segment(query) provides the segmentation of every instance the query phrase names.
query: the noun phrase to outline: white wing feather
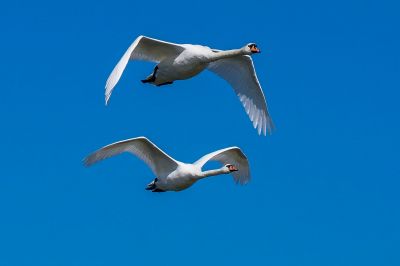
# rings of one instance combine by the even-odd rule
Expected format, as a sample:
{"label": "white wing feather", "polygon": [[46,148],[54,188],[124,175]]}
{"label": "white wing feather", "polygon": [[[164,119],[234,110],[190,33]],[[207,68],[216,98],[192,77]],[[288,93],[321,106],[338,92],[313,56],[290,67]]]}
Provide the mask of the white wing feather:
{"label": "white wing feather", "polygon": [[175,56],[181,53],[184,49],[181,45],[162,41],[144,36],[139,36],[131,45],[114,68],[112,72],[107,80],[105,88],[105,100],[107,105],[112,92],[115,86],[119,80],[129,60],[141,60],[150,61],[158,63],[167,57]]}
{"label": "white wing feather", "polygon": [[84,159],[84,163],[87,167],[99,161],[119,154],[125,152],[129,152],[133,154],[145,162],[152,170],[154,174],[158,177],[162,177],[167,175],[176,169],[179,163],[179,162],[175,160],[164,152],[149,140],[144,137],[138,137],[113,143],[102,148],[91,154]]}
{"label": "white wing feather", "polygon": [[240,148],[236,147],[230,147],[228,148],[222,149],[208,154],[202,157],[193,164],[201,168],[209,161],[217,161],[224,165],[227,164],[232,164],[237,167],[238,171],[232,173],[235,183],[245,184],[249,182],[251,177],[250,172],[249,163],[247,158]]}
{"label": "white wing feather", "polygon": [[[253,123],[254,128],[258,129],[258,134],[261,134],[261,130],[265,136],[267,130],[270,135],[274,127],[272,120],[269,114],[265,98],[254,68],[253,62],[250,56],[245,55],[243,56],[239,56],[218,60],[209,64],[208,69],[226,80],[233,88],[243,105],[250,119]],[[213,51],[218,52],[218,49]]]}

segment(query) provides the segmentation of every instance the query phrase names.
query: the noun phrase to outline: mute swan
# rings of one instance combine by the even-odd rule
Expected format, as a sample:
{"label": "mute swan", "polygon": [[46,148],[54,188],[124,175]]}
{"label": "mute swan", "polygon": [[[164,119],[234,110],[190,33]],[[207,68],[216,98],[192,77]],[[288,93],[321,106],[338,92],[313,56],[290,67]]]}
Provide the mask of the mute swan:
{"label": "mute swan", "polygon": [[[245,184],[250,180],[250,173],[248,161],[246,157],[238,147],[231,147],[223,149],[207,154],[192,164],[188,164],[177,161],[165,153],[149,140],[144,137],[137,137],[113,143],[102,148],[93,153],[84,159],[84,165],[89,166],[99,161],[124,152],[129,152],[135,155],[145,162],[149,166],[156,177],[145,189],[154,192],[177,191],[183,190],[191,186],[197,181],[206,177],[224,174],[232,174],[236,183]],[[202,167],[209,161],[218,161],[224,165],[219,169],[206,171],[202,171]]]}
{"label": "mute swan", "polygon": [[107,105],[113,90],[120,78],[129,60],[140,60],[151,61],[157,63],[152,74],[142,81],[144,83],[150,83],[159,86],[168,84],[172,84],[175,80],[184,80],[192,77],[207,69],[213,72],[224,79],[231,85],[238,96],[258,133],[266,135],[266,131],[271,132],[273,128],[273,123],[269,114],[265,98],[254,69],[253,61],[249,55],[260,52],[256,44],[250,43],[239,49],[229,50],[225,51],[213,49],[205,46],[186,44],[176,44],[155,39],[144,36],[139,36],[131,45],[122,57],[111,73],[106,83],[105,92],[105,100]]}

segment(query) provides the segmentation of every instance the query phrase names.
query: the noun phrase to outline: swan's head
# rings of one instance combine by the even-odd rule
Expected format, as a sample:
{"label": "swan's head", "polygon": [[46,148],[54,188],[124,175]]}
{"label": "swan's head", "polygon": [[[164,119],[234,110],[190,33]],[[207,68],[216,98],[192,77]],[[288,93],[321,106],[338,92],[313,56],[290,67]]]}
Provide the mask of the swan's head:
{"label": "swan's head", "polygon": [[228,173],[234,172],[239,170],[233,165],[231,164],[227,164],[223,167],[226,168],[227,172]]}
{"label": "swan's head", "polygon": [[261,52],[255,43],[251,43],[247,44],[244,48],[244,49],[246,53],[246,54],[250,55],[255,53],[259,53]]}

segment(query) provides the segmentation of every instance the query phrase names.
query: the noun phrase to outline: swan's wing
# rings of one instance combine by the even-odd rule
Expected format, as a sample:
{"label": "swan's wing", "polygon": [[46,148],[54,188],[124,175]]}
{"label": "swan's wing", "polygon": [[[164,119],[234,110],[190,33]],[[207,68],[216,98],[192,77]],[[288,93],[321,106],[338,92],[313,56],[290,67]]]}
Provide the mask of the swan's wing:
{"label": "swan's wing", "polygon": [[228,148],[222,149],[208,154],[202,157],[197,161],[193,163],[201,168],[209,161],[217,161],[224,165],[227,164],[232,164],[237,167],[238,171],[232,173],[235,183],[245,184],[250,181],[250,174],[249,163],[247,158],[240,148],[236,147],[230,147]]}
{"label": "swan's wing", "polygon": [[149,140],[144,137],[138,137],[113,143],[102,148],[91,154],[84,159],[84,163],[87,167],[99,161],[119,154],[125,152],[129,152],[135,155],[145,162],[152,170],[155,175],[159,176],[163,176],[168,174],[176,169],[179,163],[164,152]]}
{"label": "swan's wing", "polygon": [[[231,85],[238,96],[255,128],[257,128],[259,134],[261,134],[261,130],[265,136],[267,130],[270,134],[274,127],[272,120],[269,114],[265,98],[254,68],[253,62],[250,56],[245,55],[243,56],[239,56],[218,60],[209,64],[208,69],[215,73],[227,81]],[[214,50],[214,52],[218,52],[218,50]]]}
{"label": "swan's wing", "polygon": [[114,68],[107,80],[105,90],[105,100],[107,105],[113,89],[119,80],[129,60],[143,60],[155,62],[159,62],[168,57],[175,56],[182,52],[184,49],[181,45],[167,42],[151,38],[144,36],[139,36],[131,45]]}

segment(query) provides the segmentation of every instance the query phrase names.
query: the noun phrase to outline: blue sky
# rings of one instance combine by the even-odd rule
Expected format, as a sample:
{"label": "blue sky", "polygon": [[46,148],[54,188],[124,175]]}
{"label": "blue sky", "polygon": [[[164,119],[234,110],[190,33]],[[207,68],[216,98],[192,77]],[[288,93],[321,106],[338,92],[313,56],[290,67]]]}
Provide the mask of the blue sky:
{"label": "blue sky", "polygon": [[[400,5],[395,1],[271,1],[231,2],[203,1],[194,3],[185,1],[72,1],[62,3],[53,1],[3,1],[0,6],[2,99],[0,106],[2,147],[0,189],[0,265],[315,265],[400,265],[399,132],[400,45],[398,12]],[[173,42],[201,44],[220,49],[238,48],[249,42],[256,42],[263,52],[253,57],[259,78],[265,92],[276,127],[273,136],[261,137],[257,135],[231,88],[222,80],[207,71],[195,78],[159,88],[141,84],[140,80],[151,72],[153,63],[131,62],[114,92],[109,107],[104,106],[104,85],[109,73],[132,41],[141,34]],[[143,188],[154,177],[145,164],[130,155],[121,155],[90,168],[81,166],[81,159],[94,150],[113,141],[145,135],[178,160],[190,162],[211,151],[233,145],[240,146],[250,159],[253,180],[246,186],[236,186],[227,175],[207,179],[180,193],[150,193]]]}

